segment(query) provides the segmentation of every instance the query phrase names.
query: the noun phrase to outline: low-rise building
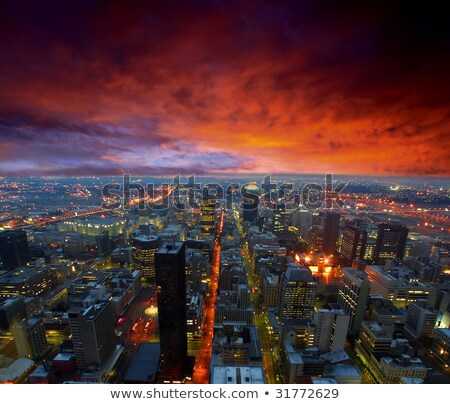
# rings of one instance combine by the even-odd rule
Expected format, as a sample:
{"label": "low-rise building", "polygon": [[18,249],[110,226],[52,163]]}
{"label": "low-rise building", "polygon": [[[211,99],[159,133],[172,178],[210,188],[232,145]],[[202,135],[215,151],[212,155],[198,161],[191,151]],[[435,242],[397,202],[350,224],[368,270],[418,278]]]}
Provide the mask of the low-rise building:
{"label": "low-rise building", "polygon": [[261,366],[236,366],[214,365],[211,370],[210,379],[210,384],[265,384],[264,368]]}
{"label": "low-rise building", "polygon": [[0,355],[0,384],[18,384],[25,383],[28,379],[29,375],[35,367],[35,362],[27,358],[20,358],[16,360]]}
{"label": "low-rise building", "polygon": [[405,326],[405,330],[409,332],[416,339],[424,336],[431,337],[433,336],[437,319],[438,317],[438,312],[430,309],[427,307],[426,302],[421,303],[419,300],[419,302],[411,303],[408,308],[406,317]]}
{"label": "low-rise building", "polygon": [[433,341],[432,349],[434,353],[442,362],[446,367],[450,366],[450,329],[439,328],[436,331]]}

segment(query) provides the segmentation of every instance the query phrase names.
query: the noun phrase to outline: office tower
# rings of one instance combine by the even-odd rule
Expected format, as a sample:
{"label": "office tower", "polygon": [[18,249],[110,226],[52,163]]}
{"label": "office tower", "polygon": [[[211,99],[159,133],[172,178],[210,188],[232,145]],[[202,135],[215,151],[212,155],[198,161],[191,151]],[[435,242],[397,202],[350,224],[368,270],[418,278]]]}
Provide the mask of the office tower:
{"label": "office tower", "polygon": [[249,222],[253,224],[256,222],[258,212],[259,198],[260,191],[258,185],[251,183],[242,186],[241,193],[245,201],[242,203],[243,215],[243,220]]}
{"label": "office tower", "polygon": [[293,226],[298,228],[307,226],[311,227],[312,226],[313,218],[313,214],[310,212],[306,210],[297,210],[293,213],[292,224]]}
{"label": "office tower", "polygon": [[143,278],[149,281],[155,281],[155,255],[159,248],[160,240],[158,236],[152,235],[147,236],[143,236],[135,237],[132,238],[132,252],[133,264],[135,268],[142,271]]}
{"label": "office tower", "polygon": [[200,223],[201,229],[201,234],[202,238],[206,238],[214,236],[215,230],[215,214],[216,198],[210,195],[209,194],[209,190],[205,187],[202,193],[202,197],[200,209],[201,219]]}
{"label": "office tower", "polygon": [[363,259],[367,261],[373,261],[374,254],[376,242],[376,239],[374,238],[367,238],[365,246],[365,253]]}
{"label": "office tower", "polygon": [[314,225],[308,230],[307,235],[307,241],[311,249],[318,252],[322,250],[324,237],[324,232],[322,227],[320,226]]}
{"label": "office tower", "polygon": [[113,307],[110,301],[102,301],[85,309],[73,309],[68,312],[71,331],[76,360],[77,365],[79,369],[87,369],[91,367],[103,367],[111,356],[116,346],[116,338],[114,330],[116,319],[114,315]]}
{"label": "office tower", "polygon": [[8,330],[14,321],[20,321],[26,318],[26,308],[24,300],[21,296],[13,296],[1,302],[0,303],[0,329],[4,330]]}
{"label": "office tower", "polygon": [[312,319],[314,312],[314,305],[316,297],[317,285],[315,280],[310,270],[297,264],[289,264],[286,271],[282,276],[281,295],[279,314],[282,320],[293,319]]}
{"label": "office tower", "polygon": [[96,240],[98,248],[98,256],[101,257],[105,257],[109,254],[110,250],[110,243],[109,232],[107,231],[103,231],[100,235],[96,236]]}
{"label": "office tower", "polygon": [[333,254],[336,250],[336,244],[338,239],[339,229],[340,214],[335,212],[328,212],[327,210],[325,217],[325,222],[323,240],[323,251],[328,254]]}
{"label": "office tower", "polygon": [[296,210],[292,215],[292,226],[299,228],[304,227],[312,227],[313,215],[309,210]]}
{"label": "office tower", "polygon": [[347,264],[351,264],[355,259],[364,259],[365,253],[365,248],[367,237],[367,233],[365,229],[350,225],[346,225],[343,232],[341,248],[341,255],[345,260]]}
{"label": "office tower", "polygon": [[285,211],[286,211],[284,203],[277,203],[275,206],[273,213],[273,229],[274,233],[278,234],[282,232],[284,230],[285,226]]}
{"label": "office tower", "polygon": [[11,328],[19,357],[23,358],[36,359],[42,358],[49,349],[46,338],[44,325],[41,319],[36,318],[33,318],[13,324]]}
{"label": "office tower", "polygon": [[355,343],[355,350],[361,360],[366,364],[370,361],[372,356],[378,359],[390,356],[391,348],[393,339],[391,327],[387,327],[378,323],[371,321],[363,321],[361,324],[361,331],[358,338]]}
{"label": "office tower", "polygon": [[165,242],[155,255],[156,273],[156,280],[158,296],[158,312],[160,339],[162,362],[162,373],[164,381],[181,381],[184,376],[187,352],[186,305],[185,255],[185,244],[182,242]]}
{"label": "office tower", "polygon": [[25,297],[38,296],[50,291],[56,286],[58,281],[56,269],[50,266],[38,267],[30,267],[19,269],[15,271],[11,271],[0,277],[0,299],[10,297],[19,294]]}
{"label": "office tower", "polygon": [[434,333],[436,324],[438,317],[438,312],[431,309],[427,307],[427,302],[421,300],[412,303],[408,306],[405,323],[405,330],[417,339],[423,336],[432,337]]}
{"label": "office tower", "polygon": [[306,210],[297,210],[293,213],[292,218],[292,225],[298,229],[300,230],[304,229],[304,232],[311,227],[312,227],[313,223],[313,214],[310,212]]}
{"label": "office tower", "polygon": [[407,240],[408,230],[405,226],[395,223],[381,223],[378,227],[378,235],[374,251],[374,255],[373,259],[375,264],[384,264],[389,259],[397,259],[401,260],[403,257]]}
{"label": "office tower", "polygon": [[279,284],[280,275],[271,272],[267,269],[264,269],[262,275],[262,287],[263,303],[264,307],[269,308],[278,308],[280,303],[280,282]]}
{"label": "office tower", "polygon": [[15,230],[13,231],[5,231],[0,233],[0,255],[2,263],[4,269],[12,270],[22,266],[25,266],[29,260],[29,250],[27,236],[25,230]]}
{"label": "office tower", "polygon": [[319,309],[315,318],[316,327],[314,339],[314,346],[318,347],[321,354],[332,351],[344,349],[350,319],[350,315],[339,309]]}
{"label": "office tower", "polygon": [[357,333],[359,332],[364,316],[369,296],[370,284],[366,273],[349,268],[344,268],[338,295],[338,303],[346,313],[350,315],[349,331]]}

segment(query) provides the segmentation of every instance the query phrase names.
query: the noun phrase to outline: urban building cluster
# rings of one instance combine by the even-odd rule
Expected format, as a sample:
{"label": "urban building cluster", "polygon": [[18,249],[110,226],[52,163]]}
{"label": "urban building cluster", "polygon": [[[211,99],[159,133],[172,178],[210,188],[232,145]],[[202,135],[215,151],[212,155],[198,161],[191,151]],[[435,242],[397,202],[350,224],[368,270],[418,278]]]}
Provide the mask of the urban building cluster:
{"label": "urban building cluster", "polygon": [[0,232],[0,383],[62,383],[66,382],[103,383],[219,383],[223,384],[282,383],[444,383],[449,381],[450,318],[450,241],[444,237],[436,238],[422,233],[399,216],[393,220],[385,213],[374,214],[367,209],[306,209],[298,204],[294,193],[285,192],[283,202],[269,197],[270,191],[262,191],[254,184],[247,184],[247,191],[258,195],[259,204],[252,199],[236,199],[231,206],[219,206],[209,192],[187,192],[198,201],[183,211],[171,205],[166,209],[119,209],[32,226],[13,226]]}

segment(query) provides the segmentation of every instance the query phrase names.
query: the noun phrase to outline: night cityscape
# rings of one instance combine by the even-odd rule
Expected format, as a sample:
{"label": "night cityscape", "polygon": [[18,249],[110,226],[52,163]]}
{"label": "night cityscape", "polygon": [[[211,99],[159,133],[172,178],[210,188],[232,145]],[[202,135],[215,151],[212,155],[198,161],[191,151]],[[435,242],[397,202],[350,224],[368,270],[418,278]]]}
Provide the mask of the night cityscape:
{"label": "night cityscape", "polygon": [[416,6],[407,2],[257,1],[78,1],[6,1],[0,3],[0,306],[0,384],[229,384],[233,385],[450,384],[450,34],[444,11],[439,4]]}

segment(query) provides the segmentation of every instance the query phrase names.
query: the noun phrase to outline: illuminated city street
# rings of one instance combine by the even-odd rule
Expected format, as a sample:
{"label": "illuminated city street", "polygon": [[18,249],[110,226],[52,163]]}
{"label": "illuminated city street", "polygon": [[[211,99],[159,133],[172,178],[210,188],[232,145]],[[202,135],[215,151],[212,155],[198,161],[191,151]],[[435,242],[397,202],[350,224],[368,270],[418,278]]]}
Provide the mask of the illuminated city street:
{"label": "illuminated city street", "polygon": [[214,331],[215,307],[219,272],[220,268],[220,253],[221,249],[220,242],[220,237],[222,230],[225,213],[221,211],[217,232],[217,236],[215,240],[211,273],[210,283],[207,296],[204,305],[204,321],[203,332],[200,345],[200,349],[195,364],[193,378],[193,383],[203,384],[209,382],[209,372],[212,348],[212,343]]}

